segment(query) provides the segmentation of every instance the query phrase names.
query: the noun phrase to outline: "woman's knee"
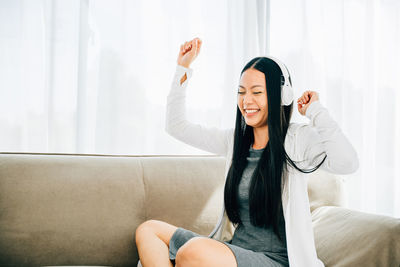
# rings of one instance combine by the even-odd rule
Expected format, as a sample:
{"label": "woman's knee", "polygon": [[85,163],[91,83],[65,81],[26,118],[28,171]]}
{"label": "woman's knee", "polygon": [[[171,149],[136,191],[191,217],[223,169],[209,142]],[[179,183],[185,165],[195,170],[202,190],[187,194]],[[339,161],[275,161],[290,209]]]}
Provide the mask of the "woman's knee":
{"label": "woman's knee", "polygon": [[196,262],[198,257],[201,252],[202,246],[202,239],[205,237],[194,237],[189,240],[182,246],[179,248],[176,254],[176,267],[185,266],[191,266],[189,265],[195,262]]}
{"label": "woman's knee", "polygon": [[213,240],[206,237],[194,237],[189,240],[182,246],[178,249],[176,256],[176,267],[185,266],[229,266],[233,266],[237,267],[236,259],[233,253],[230,248],[218,241]]}
{"label": "woman's knee", "polygon": [[136,229],[135,233],[136,235],[141,232],[145,229],[147,228],[147,230],[149,225],[148,221],[144,221],[146,222],[141,223]]}
{"label": "woman's knee", "polygon": [[169,245],[169,241],[171,237],[177,228],[176,226],[167,223],[162,221],[151,219],[144,222],[138,226],[135,232],[136,238],[136,243],[138,238],[139,237],[144,234],[154,234],[168,245]]}

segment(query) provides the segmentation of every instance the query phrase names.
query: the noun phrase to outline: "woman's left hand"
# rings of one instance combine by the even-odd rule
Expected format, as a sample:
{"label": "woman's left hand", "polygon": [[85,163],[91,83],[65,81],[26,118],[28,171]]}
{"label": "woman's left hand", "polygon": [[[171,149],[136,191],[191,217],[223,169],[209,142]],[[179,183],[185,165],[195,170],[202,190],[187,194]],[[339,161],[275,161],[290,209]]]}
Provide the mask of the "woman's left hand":
{"label": "woman's left hand", "polygon": [[301,115],[305,116],[306,112],[307,109],[312,102],[320,100],[317,92],[313,91],[305,91],[301,97],[297,100],[298,105],[298,109]]}

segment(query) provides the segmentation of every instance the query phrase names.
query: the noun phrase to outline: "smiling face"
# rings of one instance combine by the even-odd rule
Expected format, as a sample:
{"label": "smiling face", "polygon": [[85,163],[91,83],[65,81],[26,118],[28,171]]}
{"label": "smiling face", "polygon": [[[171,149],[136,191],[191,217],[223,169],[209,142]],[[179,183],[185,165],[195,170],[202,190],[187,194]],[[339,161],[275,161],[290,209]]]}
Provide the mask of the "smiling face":
{"label": "smiling face", "polygon": [[246,124],[254,128],[261,127],[267,125],[268,111],[266,84],[265,77],[264,73],[252,68],[250,68],[244,71],[240,79],[240,82],[238,90],[238,106],[242,114],[245,119]]}

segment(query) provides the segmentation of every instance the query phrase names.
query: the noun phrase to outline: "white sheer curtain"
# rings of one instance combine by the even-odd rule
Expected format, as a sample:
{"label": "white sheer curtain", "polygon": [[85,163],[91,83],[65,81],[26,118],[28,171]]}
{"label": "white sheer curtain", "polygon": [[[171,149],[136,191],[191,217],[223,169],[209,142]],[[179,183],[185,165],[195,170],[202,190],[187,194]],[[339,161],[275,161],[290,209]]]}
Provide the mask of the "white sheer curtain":
{"label": "white sheer curtain", "polygon": [[[354,145],[360,157],[360,168],[357,173],[347,176],[348,206],[360,210],[400,217],[400,106],[400,96],[396,82],[399,73],[399,2],[370,0],[334,1],[289,0],[251,1],[208,0],[204,1],[155,0],[149,1],[63,0],[53,1],[4,1],[0,1],[0,151],[155,155],[162,154],[210,154],[176,141],[164,131],[166,97],[169,91],[179,48],[182,43],[195,37],[203,39],[202,51],[192,66],[194,74],[188,87],[187,98],[188,118],[194,122],[223,128],[233,127],[236,108],[236,94],[241,68],[253,57],[271,54],[283,60],[291,72],[296,98],[306,90],[319,91],[321,102],[325,105]],[[294,109],[293,121],[308,121]]]}
{"label": "white sheer curtain", "polygon": [[[165,1],[161,0],[145,1],[68,0],[60,1],[10,1],[0,1],[0,151],[20,152],[97,153],[104,154],[210,154],[179,142],[165,132],[165,106],[176,64],[177,55],[181,44],[195,37],[199,37],[204,41],[201,53],[191,67],[195,70],[188,91],[188,114],[192,121],[229,128],[233,123],[237,81],[242,63],[244,39],[235,37],[234,26],[241,24],[245,17],[240,10],[235,11],[228,1]],[[230,16],[229,12],[234,12],[240,16],[234,19],[235,25],[229,25]],[[251,49],[258,48],[258,42],[253,42]],[[243,1],[237,8],[246,7]],[[256,41],[251,32],[248,37]],[[230,43],[233,37],[239,42]],[[256,10],[256,4],[250,8]],[[254,19],[251,24],[257,26]]]}
{"label": "white sheer curtain", "polygon": [[355,174],[344,176],[349,207],[368,212],[400,217],[400,94],[398,80],[400,73],[400,1],[359,0],[343,1],[271,0],[270,33],[270,52],[287,63],[292,75],[292,80],[299,95],[306,90],[314,90],[319,92],[320,100],[328,109],[358,152],[361,167]]}

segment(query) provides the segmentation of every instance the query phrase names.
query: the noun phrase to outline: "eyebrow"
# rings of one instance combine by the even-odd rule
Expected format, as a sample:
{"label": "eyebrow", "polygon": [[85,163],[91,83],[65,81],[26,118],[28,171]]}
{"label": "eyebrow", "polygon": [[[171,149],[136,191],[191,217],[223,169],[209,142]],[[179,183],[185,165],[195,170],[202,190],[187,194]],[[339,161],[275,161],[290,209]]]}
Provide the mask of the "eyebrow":
{"label": "eyebrow", "polygon": [[[250,89],[254,88],[255,87],[264,87],[261,85],[253,85]],[[246,89],[244,86],[240,85],[238,86],[245,89]]]}

